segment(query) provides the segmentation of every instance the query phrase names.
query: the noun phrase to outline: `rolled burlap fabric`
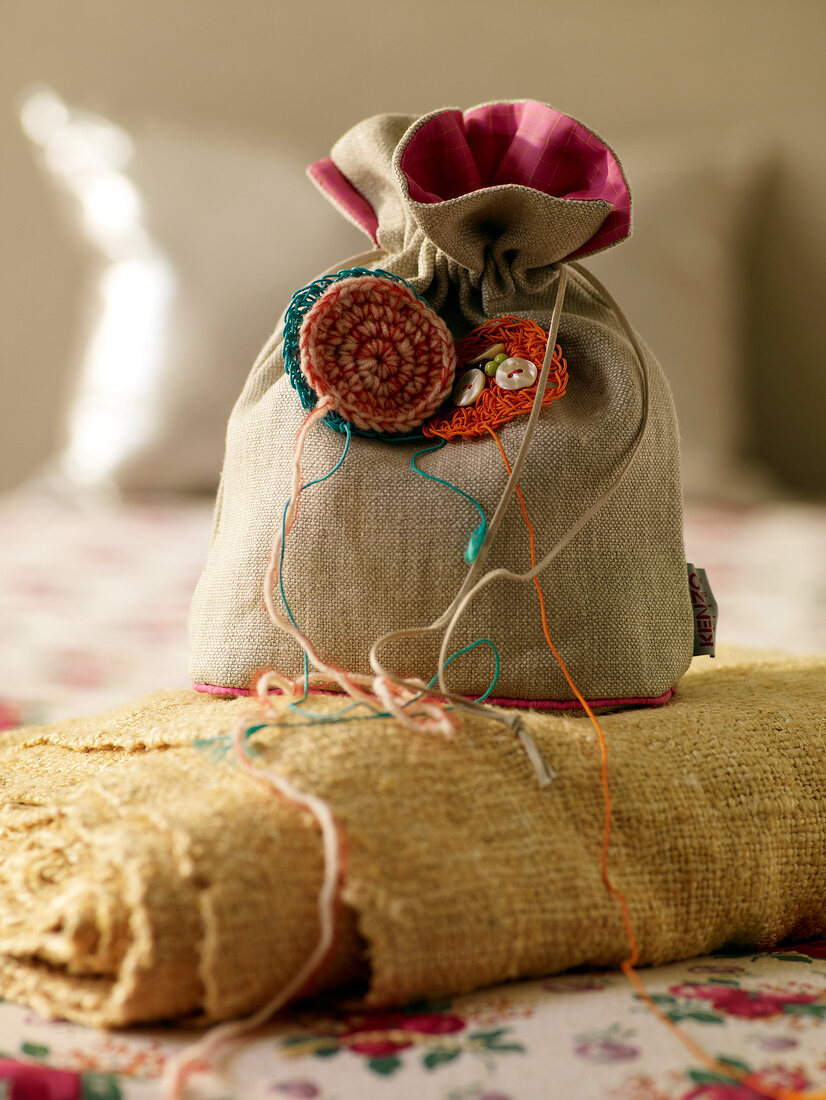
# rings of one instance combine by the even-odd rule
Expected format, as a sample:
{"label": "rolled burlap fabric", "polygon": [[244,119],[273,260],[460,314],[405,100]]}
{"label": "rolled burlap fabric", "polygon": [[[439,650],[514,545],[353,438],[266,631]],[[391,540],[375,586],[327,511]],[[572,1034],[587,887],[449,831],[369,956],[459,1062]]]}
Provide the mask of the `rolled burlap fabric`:
{"label": "rolled burlap fabric", "polygon": [[[156,695],[98,717],[0,735],[0,994],[49,1014],[107,1027],[177,1016],[206,1022],[246,1013],[265,1003],[298,972],[318,937],[317,896],[322,873],[321,843],[314,819],[240,773],[225,747],[227,734],[251,703],[183,691]],[[599,874],[603,816],[599,750],[591,724],[580,718],[531,712],[523,720],[558,775],[542,790],[520,745],[500,723],[470,716],[452,739],[410,733],[389,719],[262,729],[253,736],[261,761],[327,802],[345,833],[349,856],[338,910],[336,947],[316,987],[363,979],[372,1004],[391,1004],[584,965],[615,966],[629,954],[620,912]],[[826,659],[734,656],[690,670],[669,705],[604,716],[614,813],[610,860],[611,876],[628,900],[643,963],[659,963],[709,952],[731,942],[756,948],[826,932]],[[312,704],[319,711],[341,705],[319,697]]]}

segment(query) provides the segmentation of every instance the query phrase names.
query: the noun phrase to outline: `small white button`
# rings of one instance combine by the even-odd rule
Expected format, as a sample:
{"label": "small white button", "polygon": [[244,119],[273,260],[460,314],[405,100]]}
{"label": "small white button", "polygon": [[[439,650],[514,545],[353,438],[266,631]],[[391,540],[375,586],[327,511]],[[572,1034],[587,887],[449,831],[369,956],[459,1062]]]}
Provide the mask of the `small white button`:
{"label": "small white button", "polygon": [[486,386],[486,377],[482,370],[476,369],[470,369],[463,373],[455,383],[452,395],[453,404],[460,407],[467,406],[475,403]]}
{"label": "small white button", "polygon": [[518,390],[530,386],[535,382],[537,375],[537,369],[534,363],[525,359],[513,357],[507,359],[498,366],[495,376],[495,383],[504,390]]}

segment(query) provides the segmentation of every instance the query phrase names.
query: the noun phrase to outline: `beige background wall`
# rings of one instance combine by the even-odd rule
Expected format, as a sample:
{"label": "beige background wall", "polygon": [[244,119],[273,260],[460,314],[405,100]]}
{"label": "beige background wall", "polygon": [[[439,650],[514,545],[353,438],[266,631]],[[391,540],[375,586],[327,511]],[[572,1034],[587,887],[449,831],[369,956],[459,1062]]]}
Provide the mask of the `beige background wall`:
{"label": "beige background wall", "polygon": [[305,161],[323,155],[340,132],[362,117],[384,110],[424,111],[442,105],[466,106],[494,98],[535,97],[583,119],[621,150],[623,138],[684,129],[703,130],[711,126],[782,127],[784,117],[803,113],[822,120],[826,96],[826,3],[822,0],[696,0],[673,3],[663,0],[593,0],[586,4],[525,0],[367,0],[309,0],[288,4],[259,0],[0,0],[0,248],[0,488],[11,486],[32,473],[59,438],[61,411],[71,384],[71,363],[79,336],[78,306],[85,263],[33,161],[15,114],[15,96],[32,81],[51,84],[69,103],[99,112],[126,126],[152,117],[206,131],[228,131],[292,146]]}

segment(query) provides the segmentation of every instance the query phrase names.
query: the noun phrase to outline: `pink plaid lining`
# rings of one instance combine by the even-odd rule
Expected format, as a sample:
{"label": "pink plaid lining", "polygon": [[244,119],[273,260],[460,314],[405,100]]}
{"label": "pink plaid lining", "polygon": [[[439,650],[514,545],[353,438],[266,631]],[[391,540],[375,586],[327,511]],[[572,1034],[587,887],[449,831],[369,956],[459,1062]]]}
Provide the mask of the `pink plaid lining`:
{"label": "pink plaid lining", "polygon": [[630,229],[630,196],[620,165],[613,153],[601,140],[575,120],[537,101],[485,105],[462,113],[457,110],[443,111],[418,128],[401,157],[401,167],[407,178],[410,197],[419,203],[437,203],[487,187],[510,184],[527,186],[560,199],[607,202],[613,207],[597,234],[570,257],[598,251],[627,236]]}
{"label": "pink plaid lining", "polygon": [[[418,203],[433,204],[488,187],[509,184],[526,186],[565,200],[608,202],[612,208],[597,233],[568,259],[599,251],[626,237],[630,230],[630,196],[622,170],[613,152],[581,123],[541,103],[530,101],[490,104],[466,111],[448,110],[438,113],[413,134],[399,162],[408,182],[409,197]],[[328,157],[309,166],[308,173],[354,223],[377,243],[378,217],[370,204]]]}
{"label": "pink plaid lining", "polygon": [[307,172],[320,188],[328,194],[347,216],[377,244],[378,219],[372,207],[347,179],[329,157],[312,164],[308,167]]}
{"label": "pink plaid lining", "polygon": [[[578,700],[536,700],[497,698],[492,697],[486,701],[492,705],[507,707],[560,710],[582,709]],[[670,700],[675,692],[672,687],[659,697],[636,697],[593,700],[587,702],[592,709],[622,706],[661,706]],[[249,696],[254,694],[252,690],[192,682],[194,690],[219,696]],[[310,688],[310,694],[338,696],[339,693]],[[273,694],[280,693],[274,689]]]}

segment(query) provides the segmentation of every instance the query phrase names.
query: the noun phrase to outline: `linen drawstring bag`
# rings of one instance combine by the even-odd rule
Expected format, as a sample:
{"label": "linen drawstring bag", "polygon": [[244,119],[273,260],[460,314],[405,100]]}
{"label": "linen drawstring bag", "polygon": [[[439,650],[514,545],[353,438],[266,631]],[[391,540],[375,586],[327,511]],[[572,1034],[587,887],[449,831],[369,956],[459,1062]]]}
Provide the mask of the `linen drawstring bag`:
{"label": "linen drawstring bag", "polygon": [[[608,145],[580,123],[538,102],[520,100],[414,116],[384,113],[354,126],[308,174],[323,194],[371,237],[375,251],[338,265],[298,293],[256,362],[230,419],[211,544],[191,609],[192,677],[195,686],[214,693],[243,694],[267,668],[294,678],[308,672],[298,634],[313,642],[309,665],[364,678],[381,671],[392,682],[440,683],[441,694],[540,707],[576,705],[575,695],[547,643],[533,585],[514,583],[539,567],[551,634],[584,698],[600,705],[664,701],[691,661],[695,633],[683,549],[678,437],[672,397],[660,367],[599,283],[575,262],[623,241],[630,231],[630,194],[620,163]],[[370,304],[408,310],[422,363],[426,344],[434,384],[411,415],[416,379],[391,430],[324,391],[337,388],[322,343],[344,339],[335,325]],[[541,335],[538,351],[530,356],[503,337],[507,362],[530,362],[537,377],[520,412],[503,418],[461,405],[460,383],[475,349],[497,346],[510,325],[522,341]],[[263,583],[273,540],[282,536],[274,586]],[[513,490],[518,487],[533,529],[530,540]],[[301,478],[297,481],[294,447],[300,434]],[[496,583],[479,583],[483,563]],[[276,603],[284,629],[268,613]]]}

